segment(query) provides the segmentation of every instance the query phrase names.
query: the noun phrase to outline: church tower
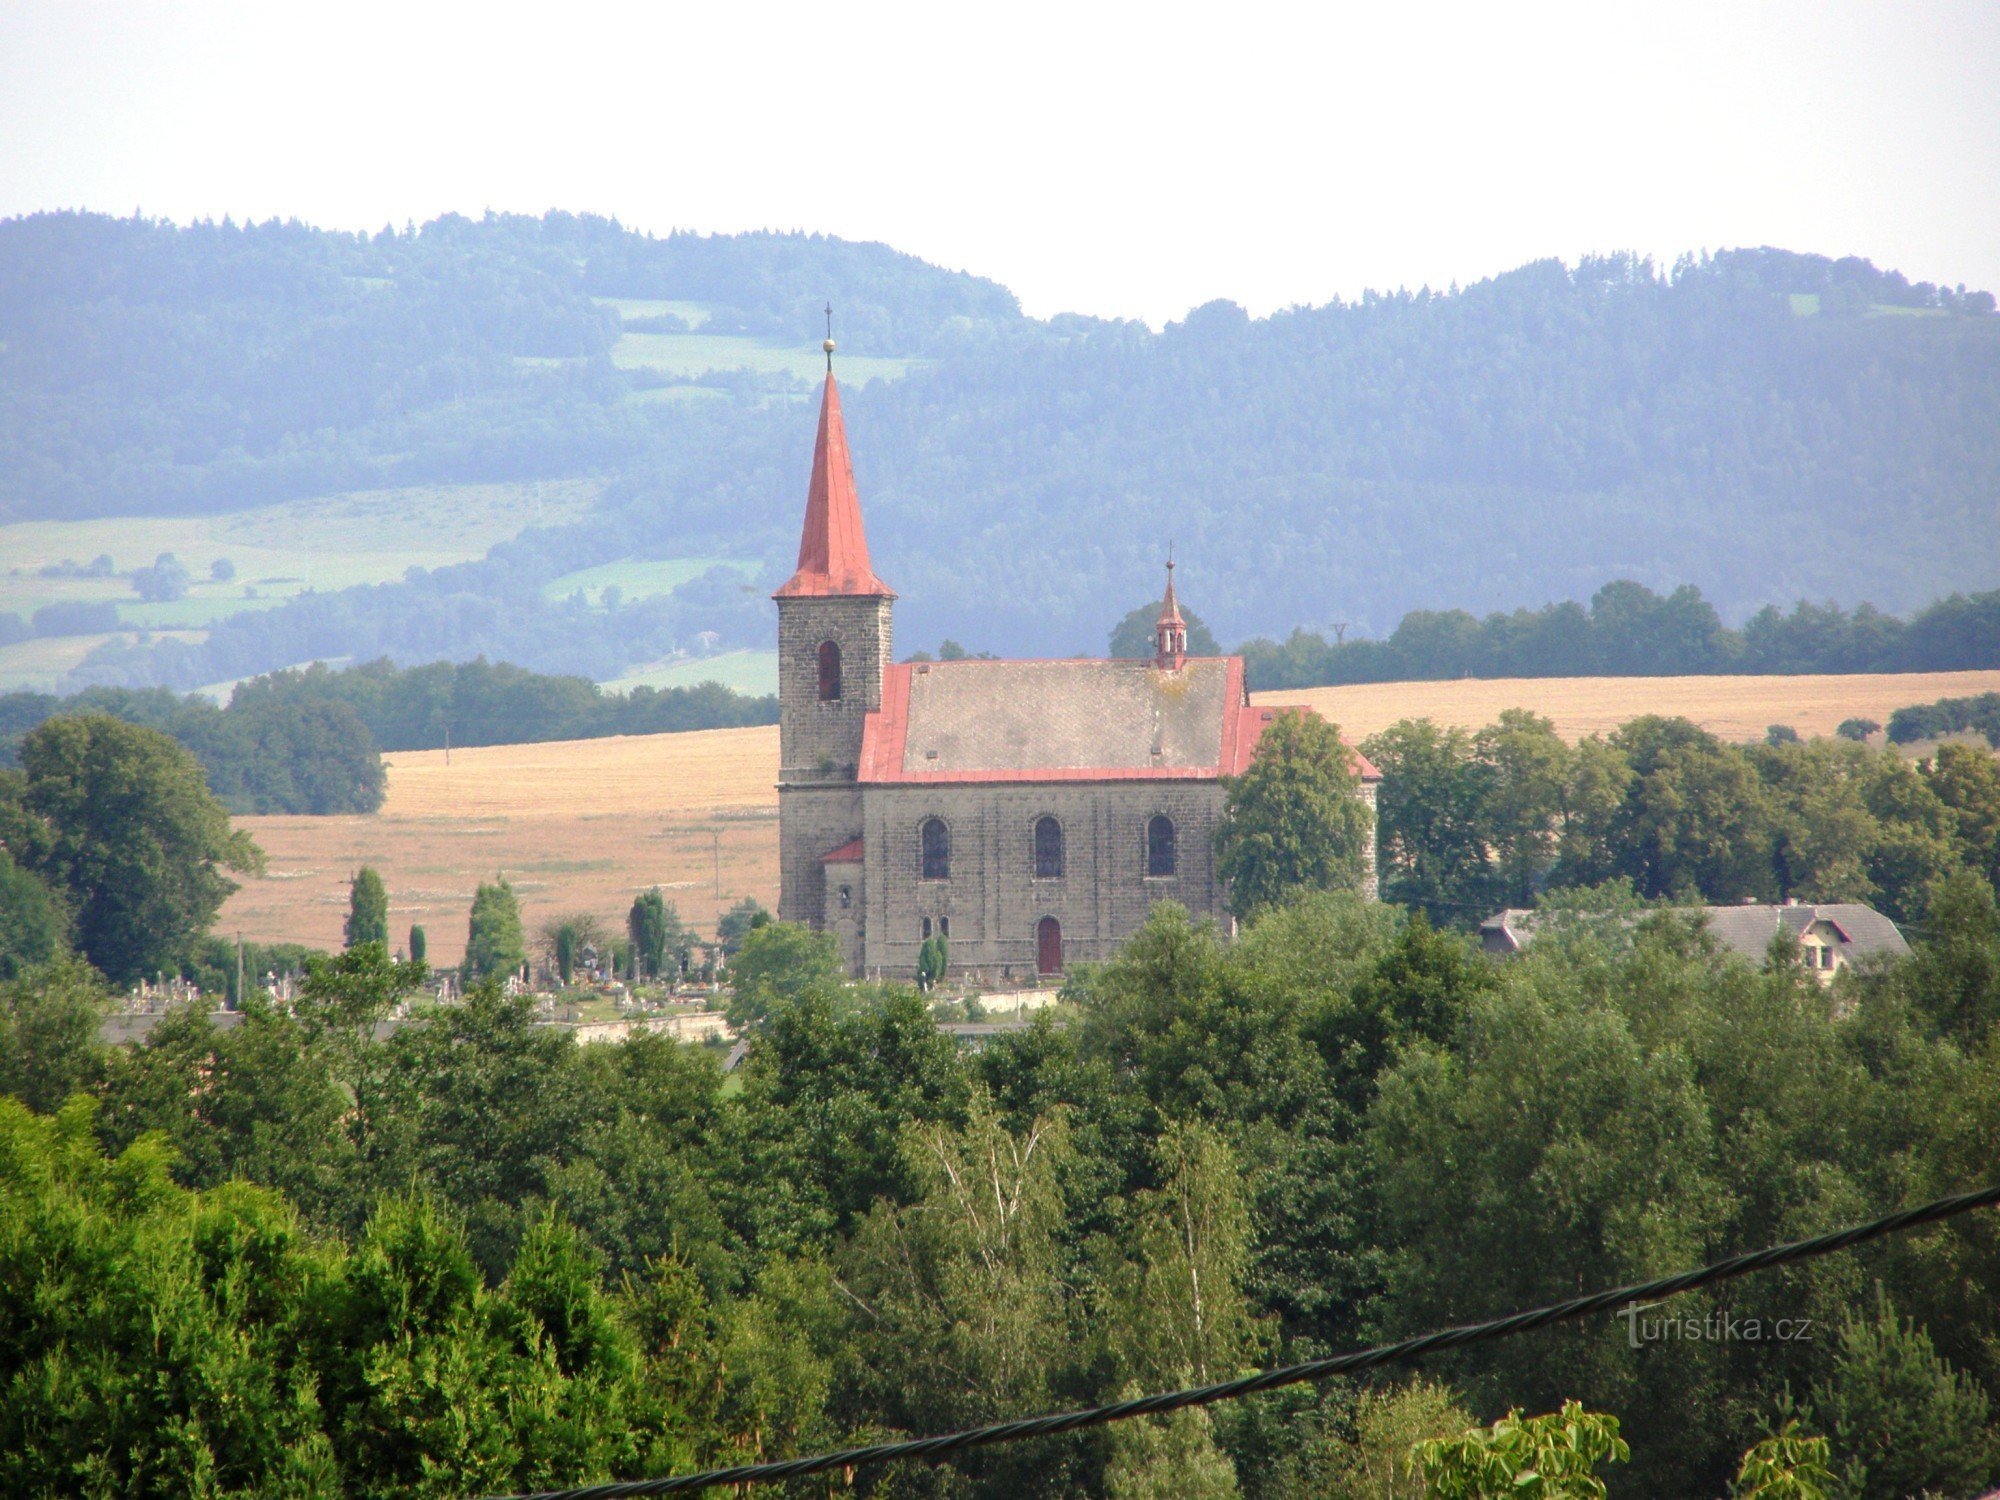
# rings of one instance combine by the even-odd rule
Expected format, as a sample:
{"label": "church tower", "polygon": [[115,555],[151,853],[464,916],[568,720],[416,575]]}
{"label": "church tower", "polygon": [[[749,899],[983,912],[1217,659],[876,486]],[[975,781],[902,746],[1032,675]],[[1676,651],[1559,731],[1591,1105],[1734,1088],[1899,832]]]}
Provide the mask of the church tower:
{"label": "church tower", "polygon": [[831,359],[834,343],[826,339],[828,363],[796,571],[774,595],[779,613],[781,919],[827,927],[821,856],[862,837],[862,799],[857,780],[865,715],[881,707],[885,670],[891,658],[891,609],[895,594],[872,572]]}

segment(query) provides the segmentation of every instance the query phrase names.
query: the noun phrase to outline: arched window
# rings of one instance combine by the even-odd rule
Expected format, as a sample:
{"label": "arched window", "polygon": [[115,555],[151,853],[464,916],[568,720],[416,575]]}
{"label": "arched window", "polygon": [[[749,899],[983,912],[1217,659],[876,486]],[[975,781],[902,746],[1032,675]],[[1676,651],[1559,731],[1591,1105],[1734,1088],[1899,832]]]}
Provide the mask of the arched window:
{"label": "arched window", "polygon": [[923,821],[920,830],[920,845],[921,849],[920,868],[921,878],[928,880],[946,880],[950,878],[950,830],[941,818],[931,817]]}
{"label": "arched window", "polygon": [[1062,825],[1054,816],[1044,815],[1035,822],[1033,835],[1034,873],[1037,878],[1061,878],[1064,874],[1064,839]]}
{"label": "arched window", "polygon": [[1149,877],[1173,876],[1176,872],[1177,861],[1175,825],[1169,816],[1158,814],[1151,818],[1147,826],[1146,853],[1146,872]]}
{"label": "arched window", "polygon": [[842,695],[841,666],[841,654],[838,645],[830,639],[820,644],[817,651],[818,675],[818,697],[821,702],[839,700]]}

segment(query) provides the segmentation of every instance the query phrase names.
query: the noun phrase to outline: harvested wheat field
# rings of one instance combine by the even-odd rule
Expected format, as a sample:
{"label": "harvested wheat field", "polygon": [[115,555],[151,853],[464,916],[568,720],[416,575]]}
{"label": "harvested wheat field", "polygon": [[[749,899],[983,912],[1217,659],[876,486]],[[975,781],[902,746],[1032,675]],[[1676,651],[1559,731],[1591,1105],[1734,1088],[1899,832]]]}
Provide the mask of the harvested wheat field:
{"label": "harvested wheat field", "polygon": [[[709,932],[719,911],[746,895],[776,905],[778,730],[768,727],[453,750],[392,753],[384,809],[370,817],[255,817],[239,819],[270,857],[266,876],[248,879],[220,914],[218,932],[338,947],[352,870],[366,862],[381,871],[390,894],[392,931],[400,944],[412,922],[426,926],[431,962],[448,965],[461,959],[473,886],[501,871],[516,885],[529,933],[555,915],[587,910],[619,931],[634,893],[659,883],[690,924]],[[1909,675],[1468,680],[1351,686],[1258,694],[1259,702],[1308,702],[1358,740],[1404,717],[1425,716],[1477,728],[1512,706],[1548,715],[1572,741],[1644,713],[1685,714],[1726,739],[1755,740],[1772,723],[1787,723],[1806,736],[1829,734],[1846,717],[1885,720],[1896,707],[2000,689],[2000,671]]]}
{"label": "harvested wheat field", "polygon": [[777,730],[756,728],[453,750],[390,753],[385,807],[374,816],[248,817],[237,820],[267,853],[267,873],[244,881],[215,924],[223,934],[336,948],[341,942],[349,875],[364,862],[379,869],[388,887],[392,937],[400,947],[412,922],[425,926],[433,965],[455,964],[462,958],[473,887],[501,871],[516,886],[530,938],[549,917],[585,910],[620,932],[634,894],[657,883],[691,925],[711,933],[718,911],[747,895],[774,907],[778,886],[776,819]]}
{"label": "harvested wheat field", "polygon": [[1464,679],[1277,691],[1255,695],[1260,703],[1307,703],[1338,724],[1349,738],[1364,738],[1403,718],[1425,717],[1474,729],[1492,722],[1507,708],[1528,708],[1551,719],[1562,736],[1572,741],[1609,730],[1640,714],[1686,716],[1727,741],[1759,740],[1772,724],[1788,724],[1806,738],[1831,735],[1842,720],[1861,716],[1885,723],[1895,708],[2000,690],[2000,670],[1937,673],[1798,676],[1702,676],[1655,678]]}

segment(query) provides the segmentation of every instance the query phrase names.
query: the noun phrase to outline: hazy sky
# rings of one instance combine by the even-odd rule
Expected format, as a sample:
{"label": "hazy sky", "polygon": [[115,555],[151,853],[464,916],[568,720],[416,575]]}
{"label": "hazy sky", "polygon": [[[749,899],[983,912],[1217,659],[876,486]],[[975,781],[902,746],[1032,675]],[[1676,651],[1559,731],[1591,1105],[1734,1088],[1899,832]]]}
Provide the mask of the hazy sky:
{"label": "hazy sky", "polygon": [[649,229],[803,228],[874,240],[1004,281],[1036,315],[1067,309],[1164,321],[1216,296],[1262,311],[1378,287],[1465,282],[1536,257],[1633,247],[1667,260],[1684,251],[1753,243],[1864,256],[1918,278],[2000,289],[2000,2],[1937,3],[1468,5],[1048,4],[534,4],[112,4],[78,0],[0,0],[0,214],[74,206],[177,218],[297,216],[319,224],[371,228],[456,210],[594,210]]}

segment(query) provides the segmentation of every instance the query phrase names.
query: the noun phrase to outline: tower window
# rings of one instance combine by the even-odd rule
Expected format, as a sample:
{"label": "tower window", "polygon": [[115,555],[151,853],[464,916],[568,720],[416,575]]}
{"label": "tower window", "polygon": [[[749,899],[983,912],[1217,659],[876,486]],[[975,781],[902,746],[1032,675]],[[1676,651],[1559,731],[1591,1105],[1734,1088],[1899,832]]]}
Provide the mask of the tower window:
{"label": "tower window", "polygon": [[841,659],[840,647],[834,642],[828,639],[820,644],[817,651],[818,681],[818,697],[820,701],[834,701],[842,698]]}
{"label": "tower window", "polygon": [[1164,814],[1157,814],[1151,818],[1147,826],[1146,851],[1146,874],[1150,877],[1174,876],[1177,868],[1176,831],[1172,819]]}
{"label": "tower window", "polygon": [[1064,874],[1064,839],[1062,825],[1054,816],[1044,815],[1035,822],[1033,836],[1034,875],[1038,878],[1061,878]]}
{"label": "tower window", "polygon": [[950,830],[941,818],[929,817],[920,826],[920,875],[924,880],[946,880],[950,878]]}

